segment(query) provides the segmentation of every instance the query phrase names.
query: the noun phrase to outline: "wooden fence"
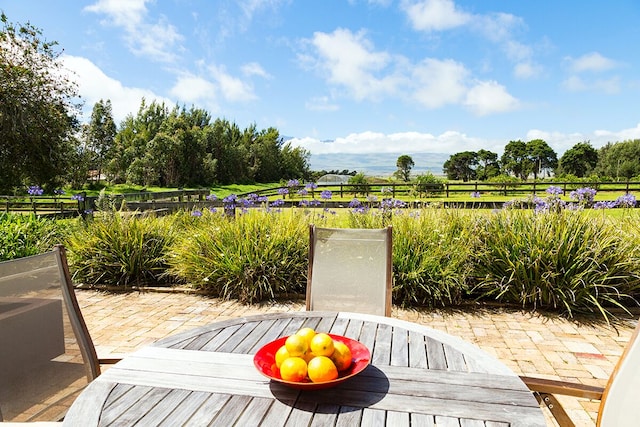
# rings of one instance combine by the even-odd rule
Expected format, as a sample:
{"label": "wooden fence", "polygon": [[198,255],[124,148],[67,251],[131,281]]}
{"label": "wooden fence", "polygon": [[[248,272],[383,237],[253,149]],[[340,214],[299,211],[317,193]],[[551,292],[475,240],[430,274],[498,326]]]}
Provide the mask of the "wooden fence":
{"label": "wooden fence", "polygon": [[[495,183],[475,181],[473,182],[453,182],[420,184],[416,183],[383,183],[361,184],[336,184],[318,185],[316,189],[308,190],[309,197],[318,197],[323,190],[328,190],[342,198],[351,195],[361,195],[366,196],[380,194],[392,197],[411,194],[417,197],[451,197],[457,194],[467,194],[476,193],[483,195],[517,196],[544,193],[551,186],[562,188],[564,194],[568,196],[571,191],[581,188],[589,187],[598,191],[631,193],[632,192],[640,192],[640,182],[577,182],[551,181]],[[290,195],[295,194],[305,186],[290,187],[277,187],[251,192],[259,195],[268,196],[280,195],[283,188],[287,188]],[[250,193],[237,195],[242,197]]]}

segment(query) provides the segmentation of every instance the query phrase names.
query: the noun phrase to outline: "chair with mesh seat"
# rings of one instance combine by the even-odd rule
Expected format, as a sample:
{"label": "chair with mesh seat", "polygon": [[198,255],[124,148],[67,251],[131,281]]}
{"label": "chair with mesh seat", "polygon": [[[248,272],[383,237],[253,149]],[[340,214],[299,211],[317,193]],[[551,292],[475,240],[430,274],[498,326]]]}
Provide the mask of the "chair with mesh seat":
{"label": "chair with mesh seat", "polygon": [[119,359],[98,359],[93,343],[81,313],[72,283],[64,248],[60,244],[48,253],[0,262],[0,421],[59,421],[75,398],[86,385],[100,374],[100,365],[114,363]]}
{"label": "chair with mesh seat", "polygon": [[605,387],[600,387],[585,385],[578,383],[525,376],[521,377],[534,394],[540,404],[548,408],[560,427],[573,427],[576,426],[555,396],[559,395],[569,396],[600,401],[596,426],[605,427],[634,427],[640,425],[640,401],[637,396],[640,389],[640,341],[637,337],[640,333],[640,323],[639,321],[633,334],[611,375]]}
{"label": "chair with mesh seat", "polygon": [[392,226],[380,229],[349,229],[321,228],[311,224],[310,228],[308,277],[306,295],[306,310],[344,311],[391,316],[392,283]]}

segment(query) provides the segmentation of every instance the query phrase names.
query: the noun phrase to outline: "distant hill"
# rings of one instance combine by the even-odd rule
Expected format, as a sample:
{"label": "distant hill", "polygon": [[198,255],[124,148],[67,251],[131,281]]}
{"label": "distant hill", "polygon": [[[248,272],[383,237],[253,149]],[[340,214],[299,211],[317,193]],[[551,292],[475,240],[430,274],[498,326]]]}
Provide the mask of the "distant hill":
{"label": "distant hill", "polygon": [[388,176],[393,174],[397,169],[396,164],[398,157],[404,154],[409,155],[413,160],[415,165],[412,169],[412,175],[418,175],[429,171],[435,175],[443,175],[443,163],[450,158],[450,154],[440,153],[374,153],[352,154],[338,153],[336,154],[312,154],[310,160],[310,165],[312,170],[347,170],[351,171],[362,172],[367,175],[380,176]]}

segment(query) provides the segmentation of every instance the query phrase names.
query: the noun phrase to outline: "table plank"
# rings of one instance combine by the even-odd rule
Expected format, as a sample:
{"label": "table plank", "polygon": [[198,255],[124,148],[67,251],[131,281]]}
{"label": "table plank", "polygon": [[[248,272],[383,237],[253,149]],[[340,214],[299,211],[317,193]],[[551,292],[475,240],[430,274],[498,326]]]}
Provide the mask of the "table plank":
{"label": "table plank", "polygon": [[[268,314],[232,319],[181,333],[144,348],[107,370],[82,393],[65,418],[65,426],[98,426],[97,414],[102,417],[100,423],[139,423],[151,425],[287,425],[340,426],[365,425],[408,425],[417,426],[450,425],[473,427],[481,425],[491,427],[545,426],[544,417],[534,398],[519,378],[504,365],[472,344],[423,326],[391,318],[351,313],[296,312]],[[358,339],[372,351],[372,364],[359,375],[332,389],[302,392],[269,380],[257,372],[252,361],[255,351],[272,340],[294,333],[304,326]]]}
{"label": "table plank", "polygon": [[[505,414],[506,418],[500,418],[496,421],[522,418],[540,411],[535,400],[515,376],[506,377],[499,375],[479,374],[444,371],[435,371],[406,367],[381,366],[365,370],[358,376],[333,389],[300,393],[296,403],[332,404],[337,401],[347,406],[376,408],[388,411],[411,411],[417,413],[445,415],[454,414],[461,417],[488,416],[496,412]],[[205,352],[148,347],[137,352],[105,372],[97,381],[118,382],[122,384],[136,384],[147,389],[154,387],[163,388],[170,387],[214,393],[221,391],[238,396],[270,398],[287,398],[293,401],[299,392],[279,384],[274,384],[258,373],[252,364],[252,356],[233,353]],[[183,366],[189,366],[187,374]]]}
{"label": "table plank", "polygon": [[[184,400],[176,404],[170,418],[165,418],[164,420],[160,420],[157,425],[159,427],[172,427],[178,425],[184,425],[212,395],[210,393],[198,392],[190,392]],[[224,395],[215,395],[220,397],[220,401],[224,399]]]}

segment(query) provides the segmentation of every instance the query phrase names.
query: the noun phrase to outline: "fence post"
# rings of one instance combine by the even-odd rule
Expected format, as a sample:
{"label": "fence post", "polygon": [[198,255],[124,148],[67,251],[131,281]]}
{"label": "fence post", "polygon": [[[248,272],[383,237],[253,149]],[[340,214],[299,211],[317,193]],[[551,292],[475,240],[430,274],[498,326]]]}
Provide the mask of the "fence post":
{"label": "fence post", "polygon": [[534,180],[533,185],[533,194],[535,197],[536,193],[536,183]]}
{"label": "fence post", "polygon": [[449,183],[445,183],[445,188],[446,196],[448,199],[449,195]]}
{"label": "fence post", "polygon": [[627,194],[628,196],[629,192],[629,179],[626,183],[626,189],[625,194]]}

